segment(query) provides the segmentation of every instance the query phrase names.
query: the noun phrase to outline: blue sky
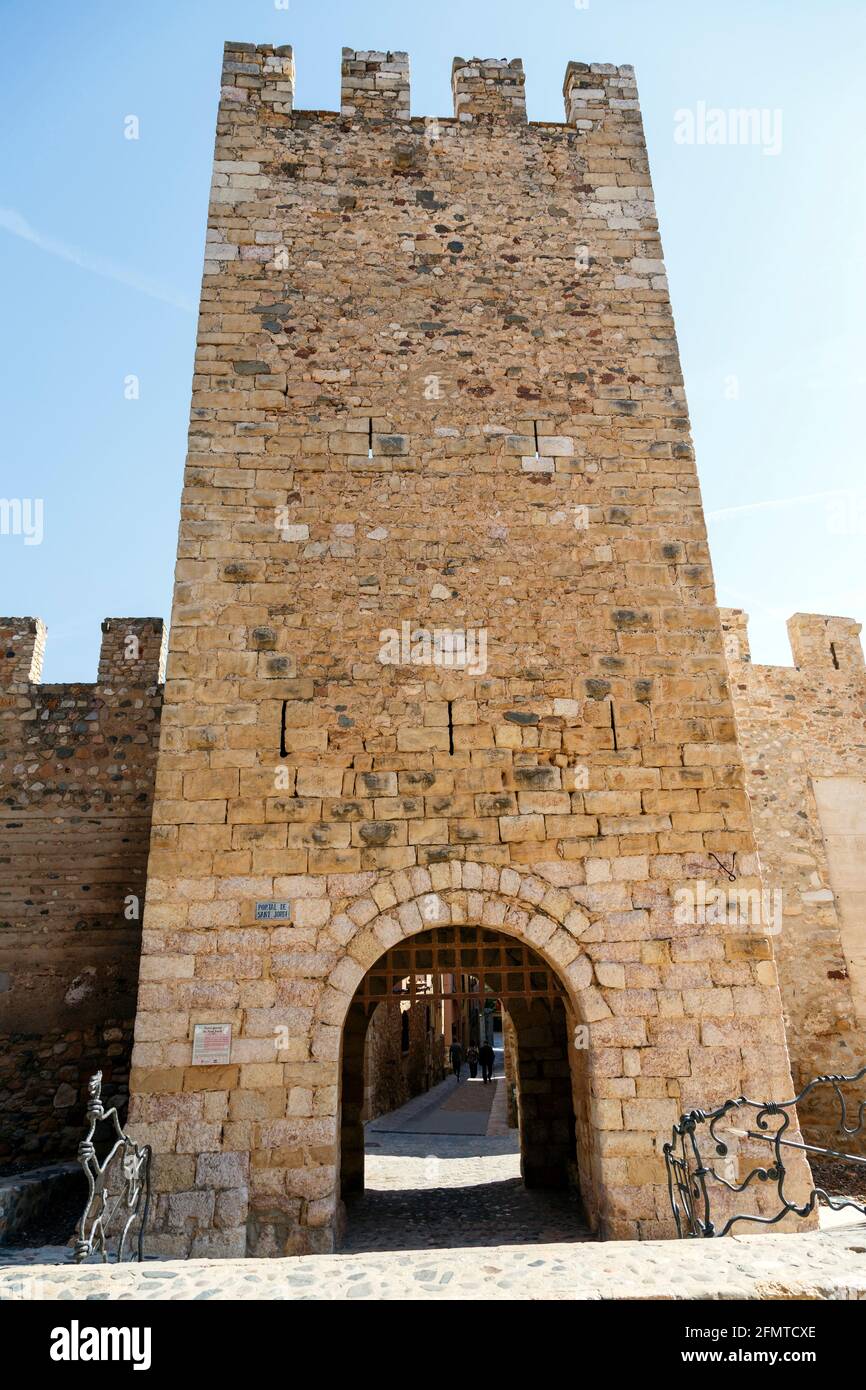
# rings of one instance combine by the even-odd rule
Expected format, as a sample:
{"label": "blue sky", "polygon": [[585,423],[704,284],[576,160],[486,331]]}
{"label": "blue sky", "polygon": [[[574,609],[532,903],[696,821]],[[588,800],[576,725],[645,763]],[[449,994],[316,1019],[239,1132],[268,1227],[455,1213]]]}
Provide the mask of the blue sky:
{"label": "blue sky", "polygon": [[[298,108],[338,108],[341,46],[408,49],[411,58],[413,115],[451,115],[450,70],[453,55],[524,58],[529,119],[563,120],[561,83],[568,59],[636,64],[720,600],[750,611],[754,660],[790,663],[784,620],[795,610],[835,613],[866,621],[866,483],[860,407],[866,385],[866,277],[864,273],[866,84],[866,5],[860,0],[614,0],[411,4],[383,0],[152,0],[138,5],[111,0],[0,0],[5,65],[0,120],[6,135],[0,193],[0,267],[6,358],[0,389],[4,428],[0,497],[44,499],[44,539],[27,546],[22,535],[0,535],[0,611],[43,616],[49,627],[45,680],[93,680],[103,616],[169,615],[221,51],[224,39],[295,45]],[[708,108],[759,108],[782,119],[781,152],[767,155],[761,145],[678,144],[676,111]],[[140,139],[123,138],[128,115],[139,118]],[[125,400],[125,379],[139,377],[139,399]]]}

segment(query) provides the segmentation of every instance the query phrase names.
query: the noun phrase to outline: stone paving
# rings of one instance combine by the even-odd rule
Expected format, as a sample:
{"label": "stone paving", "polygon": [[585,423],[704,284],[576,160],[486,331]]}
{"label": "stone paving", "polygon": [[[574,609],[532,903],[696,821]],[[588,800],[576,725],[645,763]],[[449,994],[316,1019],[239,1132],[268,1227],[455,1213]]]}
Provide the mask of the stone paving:
{"label": "stone paving", "polygon": [[586,1240],[591,1238],[575,1191],[527,1191],[520,1177],[519,1135],[505,1123],[505,1081],[501,1074],[501,1051],[497,1049],[497,1065],[492,1086],[470,1077],[465,1067],[459,1085],[454,1077],[366,1126],[365,1192],[346,1202],[347,1221],[341,1252],[441,1249]]}
{"label": "stone paving", "polygon": [[[577,1199],[570,1193],[528,1192],[520,1183],[518,1134],[506,1127],[504,1080],[487,1088],[464,1077],[459,1086],[453,1078],[367,1126],[367,1191],[349,1204],[347,1232],[340,1254],[271,1260],[147,1260],[144,1265],[70,1265],[70,1246],[12,1250],[0,1247],[0,1300],[400,1300],[797,1299],[866,1299],[866,1221],[846,1212],[827,1215],[822,1231],[796,1235],[737,1235],[718,1241],[594,1242],[585,1228]],[[484,1114],[487,1133],[441,1133],[442,1117]]]}
{"label": "stone paving", "polygon": [[145,1299],[200,1300],[486,1300],[805,1299],[866,1299],[866,1225],[840,1230],[781,1236],[733,1236],[717,1241],[576,1243],[299,1257],[280,1260],[164,1261],[141,1265],[66,1267],[47,1265],[0,1270],[0,1301],[28,1299],[119,1301]]}

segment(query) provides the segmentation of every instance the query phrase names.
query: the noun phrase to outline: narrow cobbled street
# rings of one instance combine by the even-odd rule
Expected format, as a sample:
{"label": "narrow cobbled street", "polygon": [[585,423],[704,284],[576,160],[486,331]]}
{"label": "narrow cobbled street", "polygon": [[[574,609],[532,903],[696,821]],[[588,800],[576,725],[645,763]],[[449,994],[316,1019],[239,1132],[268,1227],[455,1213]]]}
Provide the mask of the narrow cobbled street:
{"label": "narrow cobbled street", "polygon": [[343,1253],[573,1241],[591,1238],[575,1191],[526,1190],[521,1179],[518,1131],[507,1125],[506,1081],[502,1073],[502,1049],[497,1047],[493,1083],[487,1084],[463,1067],[460,1083],[452,1075],[429,1092],[366,1125],[365,1192],[347,1200],[347,1226],[340,1248]]}

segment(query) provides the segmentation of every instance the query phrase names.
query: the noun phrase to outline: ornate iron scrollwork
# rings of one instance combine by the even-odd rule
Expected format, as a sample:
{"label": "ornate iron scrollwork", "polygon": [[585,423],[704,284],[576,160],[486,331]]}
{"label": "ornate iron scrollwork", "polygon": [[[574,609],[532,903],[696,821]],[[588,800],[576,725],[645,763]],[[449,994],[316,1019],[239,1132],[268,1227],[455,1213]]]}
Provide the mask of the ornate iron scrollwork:
{"label": "ornate iron scrollwork", "polygon": [[[115,1106],[105,1111],[101,1097],[102,1074],[100,1070],[88,1081],[88,1128],[85,1138],[80,1142],[77,1155],[88,1181],[89,1196],[79,1224],[73,1260],[80,1264],[97,1252],[104,1263],[110,1260],[110,1242],[116,1241],[115,1261],[121,1264],[127,1257],[142,1262],[144,1233],[150,1205],[150,1146],[136,1144],[122,1127]],[[102,1121],[113,1124],[114,1138],[102,1163],[98,1160],[94,1139],[96,1128]],[[127,1242],[137,1218],[136,1255],[127,1255]],[[119,1168],[119,1191],[111,1193],[112,1164]]]}
{"label": "ornate iron scrollwork", "polygon": [[[679,1238],[725,1236],[738,1220],[773,1226],[789,1213],[805,1218],[820,1203],[836,1211],[850,1206],[866,1216],[866,1204],[847,1198],[832,1198],[823,1187],[813,1187],[806,1202],[800,1205],[789,1199],[785,1192],[786,1168],[782,1151],[785,1147],[866,1166],[866,1157],[787,1138],[796,1105],[818,1087],[827,1086],[836,1094],[840,1113],[839,1132],[848,1137],[863,1133],[866,1116],[866,1100],[860,1101],[855,1116],[850,1118],[849,1104],[840,1087],[858,1082],[866,1075],[865,1066],[852,1076],[830,1075],[816,1077],[793,1099],[781,1102],[755,1102],[741,1095],[710,1111],[695,1110],[682,1115],[664,1149],[670,1201]],[[753,1112],[754,1129],[730,1129],[733,1136],[770,1145],[773,1154],[769,1165],[753,1167],[739,1183],[717,1170],[718,1160],[731,1160],[730,1144],[717,1133],[723,1119],[744,1108]],[[713,1196],[724,1191],[737,1194],[763,1182],[775,1185],[780,1209],[770,1216],[743,1211],[728,1217],[718,1230],[713,1219]],[[701,1152],[700,1139],[707,1135],[714,1151],[711,1156]]]}

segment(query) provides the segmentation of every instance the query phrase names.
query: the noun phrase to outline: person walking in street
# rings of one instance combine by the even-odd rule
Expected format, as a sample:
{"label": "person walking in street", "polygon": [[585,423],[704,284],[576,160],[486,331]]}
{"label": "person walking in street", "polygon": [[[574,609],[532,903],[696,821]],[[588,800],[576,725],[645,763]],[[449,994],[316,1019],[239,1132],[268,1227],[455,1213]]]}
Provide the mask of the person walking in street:
{"label": "person walking in street", "polygon": [[478,1065],[479,1059],[479,1050],[475,1044],[472,1042],[467,1050],[467,1060],[469,1067],[470,1077],[474,1080],[477,1076]]}
{"label": "person walking in street", "polygon": [[449,1057],[455,1077],[459,1084],[463,1057],[462,1046],[455,1040],[451,1045],[449,1049]]}
{"label": "person walking in street", "polygon": [[482,1070],[482,1077],[485,1084],[492,1080],[492,1076],[495,1058],[494,1050],[489,1041],[485,1041],[479,1050],[478,1054]]}

